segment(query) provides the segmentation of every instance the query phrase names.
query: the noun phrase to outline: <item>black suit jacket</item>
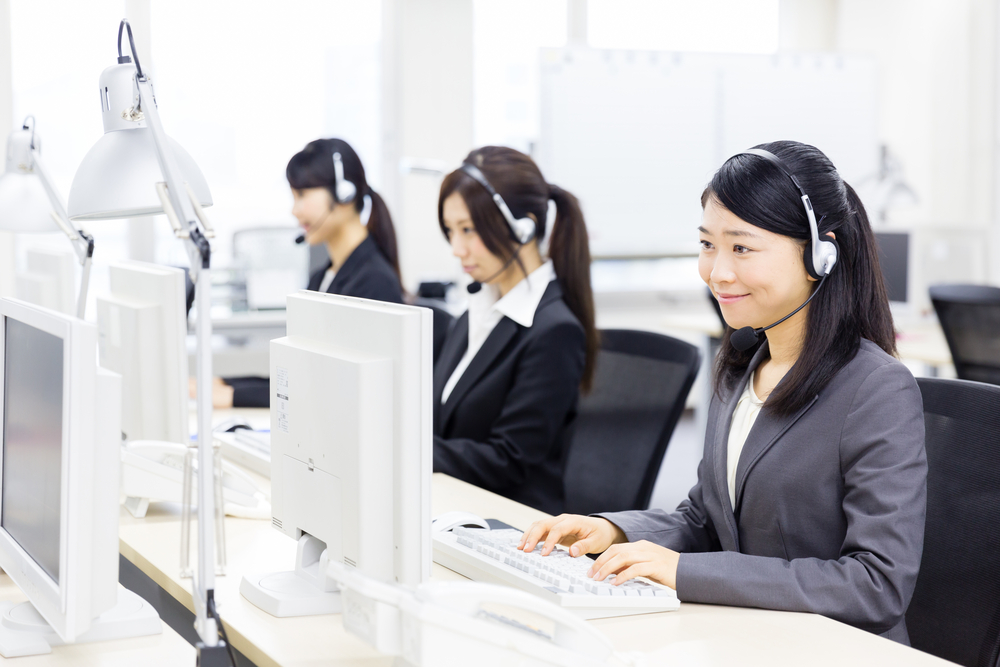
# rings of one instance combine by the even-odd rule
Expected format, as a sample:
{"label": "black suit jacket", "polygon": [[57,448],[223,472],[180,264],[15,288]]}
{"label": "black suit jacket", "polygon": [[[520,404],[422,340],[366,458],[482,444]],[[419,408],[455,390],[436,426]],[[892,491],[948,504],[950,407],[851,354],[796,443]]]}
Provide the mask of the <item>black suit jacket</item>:
{"label": "black suit jacket", "polygon": [[[403,303],[400,281],[390,263],[378,248],[370,235],[347,257],[328,288],[327,293],[398,303]],[[225,378],[225,382],[234,388],[233,407],[269,407],[269,379],[257,377]],[[326,270],[332,266],[332,262],[310,276],[307,290],[318,291]]]}
{"label": "black suit jacket", "polygon": [[550,282],[540,302],[531,327],[526,329],[505,316],[496,326],[460,378],[446,402],[441,405],[442,390],[468,348],[468,313],[463,314],[449,334],[434,372],[434,469],[552,514],[561,513],[564,504],[563,473],[585,363],[586,343],[584,328],[566,305],[558,281]]}
{"label": "black suit jacket", "polygon": [[[347,258],[337,272],[326,293],[378,300],[393,303],[403,303],[402,290],[399,279],[388,260],[379,249],[372,237],[368,236]],[[314,291],[318,291],[326,271],[332,267],[332,261],[311,275],[307,289]]]}

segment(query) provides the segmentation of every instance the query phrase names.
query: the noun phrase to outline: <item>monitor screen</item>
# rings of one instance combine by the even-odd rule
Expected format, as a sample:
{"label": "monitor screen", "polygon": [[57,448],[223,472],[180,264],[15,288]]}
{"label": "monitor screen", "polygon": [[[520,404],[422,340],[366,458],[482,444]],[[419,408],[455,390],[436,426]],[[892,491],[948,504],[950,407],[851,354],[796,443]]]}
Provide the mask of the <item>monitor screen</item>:
{"label": "monitor screen", "polygon": [[63,339],[9,317],[5,321],[2,491],[0,511],[0,525],[58,585],[60,575],[60,542],[63,403]]}
{"label": "monitor screen", "polygon": [[888,294],[889,301],[898,302],[906,302],[908,298],[907,285],[908,277],[909,233],[887,232],[875,232],[879,253],[879,261]]}

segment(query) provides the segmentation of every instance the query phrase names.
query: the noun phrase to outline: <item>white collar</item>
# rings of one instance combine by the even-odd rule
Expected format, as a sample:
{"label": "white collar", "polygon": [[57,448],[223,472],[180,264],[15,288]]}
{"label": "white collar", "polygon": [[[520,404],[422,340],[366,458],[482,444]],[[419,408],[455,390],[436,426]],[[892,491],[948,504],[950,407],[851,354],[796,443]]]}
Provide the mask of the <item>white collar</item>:
{"label": "white collar", "polygon": [[552,261],[548,260],[523,279],[501,298],[498,289],[495,285],[484,285],[484,289],[469,298],[470,319],[476,315],[483,316],[492,310],[526,328],[531,327],[539,304],[549,284],[556,276]]}

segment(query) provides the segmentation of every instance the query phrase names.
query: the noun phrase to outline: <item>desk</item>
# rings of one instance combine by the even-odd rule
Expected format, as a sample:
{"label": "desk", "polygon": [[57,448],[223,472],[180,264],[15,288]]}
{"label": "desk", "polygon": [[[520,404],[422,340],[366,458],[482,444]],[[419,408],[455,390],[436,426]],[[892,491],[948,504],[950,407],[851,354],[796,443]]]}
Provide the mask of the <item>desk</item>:
{"label": "desk", "polygon": [[[592,621],[623,651],[638,650],[652,653],[651,665],[677,659],[678,664],[717,665],[857,665],[948,665],[944,661],[817,615],[686,604],[677,612]],[[229,565],[227,575],[216,579],[216,599],[233,645],[259,666],[392,665],[392,660],[379,654],[344,629],[339,615],[278,619],[262,612],[238,594],[242,573],[293,569],[296,544],[270,527],[269,522],[226,518]],[[120,533],[122,554],[189,609],[193,609],[189,580],[179,579],[180,508],[163,503],[151,505],[147,519],[136,520],[123,510]],[[460,509],[522,527],[545,515],[538,511],[438,473],[433,478],[433,514]],[[435,563],[432,573],[433,580],[456,579],[460,576]],[[262,411],[240,411],[254,420]]]}
{"label": "desk", "polygon": [[[196,658],[195,649],[164,623],[162,634],[114,641],[54,647],[51,654],[11,659],[10,664],[19,667],[137,667],[161,667],[194,666]],[[0,600],[18,602],[28,599],[6,574],[0,574]]]}

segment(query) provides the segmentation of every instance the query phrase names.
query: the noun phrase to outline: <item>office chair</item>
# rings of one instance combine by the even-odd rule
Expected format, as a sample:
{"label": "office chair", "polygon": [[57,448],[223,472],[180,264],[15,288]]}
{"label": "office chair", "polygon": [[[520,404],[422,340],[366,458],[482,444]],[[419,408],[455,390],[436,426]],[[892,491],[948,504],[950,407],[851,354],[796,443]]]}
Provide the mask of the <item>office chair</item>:
{"label": "office chair", "polygon": [[949,346],[958,377],[962,379],[1000,385],[1000,288],[983,285],[936,285],[929,288],[931,299]]}
{"label": "office chair", "polygon": [[921,569],[905,620],[913,647],[969,667],[995,667],[1000,664],[1000,387],[970,381],[921,378],[917,381],[923,396],[928,464],[926,524]]}
{"label": "office chair", "polygon": [[585,514],[603,511],[646,509],[671,436],[682,413],[701,361],[701,354],[696,346],[667,336],[643,331],[605,330],[601,332],[601,347],[597,359],[593,391],[581,396],[563,478],[567,512]]}

